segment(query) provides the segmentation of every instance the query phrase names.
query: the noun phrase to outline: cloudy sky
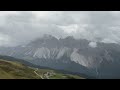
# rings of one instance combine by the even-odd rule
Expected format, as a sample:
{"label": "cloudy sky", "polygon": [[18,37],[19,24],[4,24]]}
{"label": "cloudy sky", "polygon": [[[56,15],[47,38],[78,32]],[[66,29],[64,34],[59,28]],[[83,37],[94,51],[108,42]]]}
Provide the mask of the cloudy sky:
{"label": "cloudy sky", "polygon": [[45,34],[50,34],[59,38],[61,38],[72,35],[73,36],[78,39],[78,38],[87,39],[92,41],[95,42],[100,41],[98,42],[111,43],[120,43],[120,12],[118,11],[0,11],[0,46],[12,46],[21,44],[26,43],[36,38],[40,37]]}

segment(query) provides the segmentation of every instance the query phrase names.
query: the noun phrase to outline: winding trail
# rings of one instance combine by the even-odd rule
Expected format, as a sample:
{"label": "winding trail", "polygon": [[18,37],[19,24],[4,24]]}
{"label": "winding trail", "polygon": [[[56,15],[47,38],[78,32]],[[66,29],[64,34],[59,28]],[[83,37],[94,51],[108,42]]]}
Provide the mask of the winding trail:
{"label": "winding trail", "polygon": [[33,72],[42,79],[45,79],[40,75],[35,71],[38,71],[38,68],[35,68],[37,69]]}

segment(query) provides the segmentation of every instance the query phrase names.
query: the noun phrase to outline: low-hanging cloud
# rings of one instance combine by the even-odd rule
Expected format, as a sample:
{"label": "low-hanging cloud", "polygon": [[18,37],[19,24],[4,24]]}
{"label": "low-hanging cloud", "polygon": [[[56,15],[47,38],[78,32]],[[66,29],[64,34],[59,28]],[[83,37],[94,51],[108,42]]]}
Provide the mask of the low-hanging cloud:
{"label": "low-hanging cloud", "polygon": [[119,26],[120,20],[120,13],[119,11],[115,12],[117,11],[16,11],[2,12],[1,10],[0,15],[0,20],[1,18],[0,25],[0,44],[1,42],[0,46],[4,45],[5,46],[12,46],[30,42],[32,40],[36,38],[38,38],[44,35],[45,34],[50,34],[55,36],[59,38],[64,37],[71,35],[75,37],[75,38],[79,38],[91,40],[91,41],[96,42],[113,43],[120,43],[120,24]]}

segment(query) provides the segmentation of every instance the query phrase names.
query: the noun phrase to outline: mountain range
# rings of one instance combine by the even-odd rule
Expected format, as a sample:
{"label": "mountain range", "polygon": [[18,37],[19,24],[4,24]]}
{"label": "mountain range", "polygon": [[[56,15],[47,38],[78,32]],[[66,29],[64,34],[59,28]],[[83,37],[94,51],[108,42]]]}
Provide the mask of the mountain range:
{"label": "mountain range", "polygon": [[63,38],[58,39],[55,37],[51,35],[45,35],[41,38],[38,38],[28,43],[28,44],[16,46],[17,47],[0,47],[0,55],[4,55],[14,57],[20,59],[22,59],[35,65],[47,67],[60,70],[64,70],[69,71],[75,73],[82,74],[80,73],[96,78],[120,78],[120,70],[119,72],[120,64],[120,44],[110,43],[94,42],[96,43],[96,47],[92,47],[91,48],[90,43],[93,42],[85,39],[75,39],[74,37],[70,36]]}

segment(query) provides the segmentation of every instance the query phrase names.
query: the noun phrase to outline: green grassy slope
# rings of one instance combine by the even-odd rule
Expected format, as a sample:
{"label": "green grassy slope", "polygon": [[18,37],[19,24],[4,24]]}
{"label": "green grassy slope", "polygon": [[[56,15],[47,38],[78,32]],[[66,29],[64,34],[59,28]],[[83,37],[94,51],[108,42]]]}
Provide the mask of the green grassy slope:
{"label": "green grassy slope", "polygon": [[26,66],[21,63],[13,61],[9,61],[1,59],[0,60],[0,79],[83,79],[82,77],[75,75],[65,74],[55,72],[57,71],[46,69],[39,69]]}
{"label": "green grassy slope", "polygon": [[36,79],[40,77],[36,76],[35,72],[34,74],[34,69],[28,67],[23,65],[24,64],[22,64],[18,62],[14,62],[10,61],[0,60],[0,79],[32,79],[36,78]]}

